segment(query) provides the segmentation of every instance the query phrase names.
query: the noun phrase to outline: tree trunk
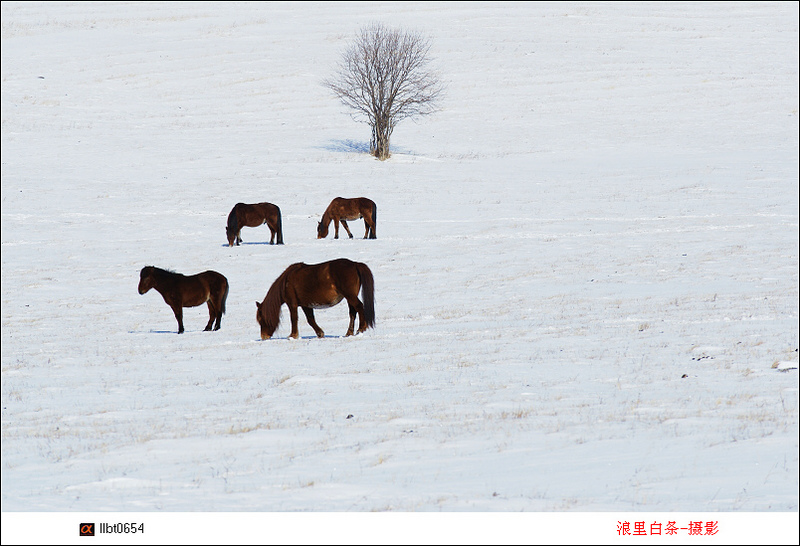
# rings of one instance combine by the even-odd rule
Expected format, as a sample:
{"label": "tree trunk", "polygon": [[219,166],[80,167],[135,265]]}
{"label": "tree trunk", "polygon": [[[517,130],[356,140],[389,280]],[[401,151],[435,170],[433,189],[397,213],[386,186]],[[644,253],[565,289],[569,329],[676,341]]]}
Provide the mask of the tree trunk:
{"label": "tree trunk", "polygon": [[376,126],[373,124],[371,128],[372,130],[372,134],[370,142],[370,148],[369,153],[374,156],[377,156],[377,140],[378,142],[377,135]]}
{"label": "tree trunk", "polygon": [[392,128],[391,124],[385,122],[381,123],[379,122],[372,126],[372,138],[370,144],[370,153],[381,161],[388,159],[390,156],[390,137],[392,132]]}

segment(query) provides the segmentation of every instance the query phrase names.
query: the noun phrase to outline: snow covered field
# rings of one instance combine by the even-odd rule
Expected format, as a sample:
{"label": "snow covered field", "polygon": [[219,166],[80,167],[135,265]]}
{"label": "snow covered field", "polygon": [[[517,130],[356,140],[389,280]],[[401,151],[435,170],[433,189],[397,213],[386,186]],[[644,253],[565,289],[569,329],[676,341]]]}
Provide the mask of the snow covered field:
{"label": "snow covered field", "polygon": [[[7,512],[798,512],[798,3],[220,3],[2,2],[2,511]],[[440,113],[396,127],[390,160],[381,163],[367,154],[369,127],[354,122],[321,81],[332,74],[341,52],[362,25],[373,21],[422,31],[432,38],[434,63],[448,87]],[[299,340],[288,340],[288,312],[275,339],[261,342],[253,304],[288,265],[342,257],[367,263],[375,275],[377,326],[348,339],[346,304],[315,314],[327,336],[317,340],[301,313]],[[229,278],[231,289],[220,332],[204,332],[206,307],[184,310],[184,335],[158,293],[137,294],[138,271],[149,264],[189,274],[213,268]],[[377,240],[363,240],[363,221],[350,223],[355,239],[316,239],[316,224],[332,197],[364,195],[378,203]],[[267,226],[242,230],[243,246],[227,247],[224,221],[238,201],[275,203],[283,210],[285,246],[270,246]]]}

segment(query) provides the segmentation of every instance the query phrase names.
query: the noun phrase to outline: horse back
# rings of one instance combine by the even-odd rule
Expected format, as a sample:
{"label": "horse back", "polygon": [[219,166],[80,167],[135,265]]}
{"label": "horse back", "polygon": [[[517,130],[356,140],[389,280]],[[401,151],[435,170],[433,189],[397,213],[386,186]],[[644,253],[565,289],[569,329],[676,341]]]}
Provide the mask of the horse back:
{"label": "horse back", "polygon": [[365,197],[360,197],[353,200],[357,203],[357,208],[361,211],[369,212],[371,214],[373,210],[376,206],[374,202],[370,199]]}
{"label": "horse back", "polygon": [[345,297],[357,297],[359,291],[361,286],[361,278],[359,272],[359,263],[345,258],[340,258],[323,263],[318,265],[319,271],[319,277],[318,282],[322,285],[326,284]]}
{"label": "horse back", "polygon": [[303,263],[296,263],[288,267],[285,273],[286,279],[284,291],[284,298],[286,303],[292,306],[313,307],[326,307],[339,302],[341,298],[337,298],[327,268],[322,264],[310,265]]}
{"label": "horse back", "polygon": [[215,271],[209,270],[195,275],[185,276],[181,275],[182,279],[177,279],[177,283],[182,296],[183,306],[188,307],[192,307],[200,305],[210,300],[221,300],[223,305],[228,293],[229,285],[226,277]]}
{"label": "horse back", "polygon": [[279,209],[275,204],[265,202],[247,205],[243,204],[240,215],[241,217],[240,226],[253,227],[257,227],[266,223],[275,226],[278,221],[280,213]]}
{"label": "horse back", "polygon": [[284,301],[291,306],[297,306],[317,308],[322,308],[334,306],[342,300],[346,293],[342,291],[339,271],[332,266],[332,262],[311,265],[303,263],[292,264],[284,273],[285,278],[284,293]]}
{"label": "horse back", "polygon": [[338,197],[333,199],[328,208],[328,213],[331,217],[348,220],[355,220],[364,217],[371,217],[375,205],[373,201],[365,197],[351,198],[346,198]]}
{"label": "horse back", "polygon": [[209,270],[198,274],[194,276],[199,279],[208,286],[213,289],[220,289],[229,285],[228,284],[227,278],[223,275],[213,270]]}

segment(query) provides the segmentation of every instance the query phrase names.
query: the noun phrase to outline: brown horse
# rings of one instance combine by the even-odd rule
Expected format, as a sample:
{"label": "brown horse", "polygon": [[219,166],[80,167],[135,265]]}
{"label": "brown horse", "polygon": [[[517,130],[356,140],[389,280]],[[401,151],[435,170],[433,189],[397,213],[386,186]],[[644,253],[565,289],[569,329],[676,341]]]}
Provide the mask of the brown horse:
{"label": "brown horse", "polygon": [[325,211],[317,228],[317,238],[319,239],[327,237],[331,220],[333,220],[335,229],[335,239],[339,238],[339,223],[341,223],[351,239],[353,237],[346,222],[348,220],[357,220],[363,217],[365,224],[365,239],[376,239],[377,208],[375,203],[370,199],[363,197],[350,199],[335,197]]}
{"label": "brown horse", "polygon": [[[279,326],[281,306],[285,303],[289,309],[292,327],[290,338],[299,338],[297,306],[302,308],[309,324],[319,338],[324,337],[324,333],[314,319],[314,309],[332,307],[346,299],[349,307],[350,321],[346,336],[353,335],[355,316],[359,316],[358,334],[375,325],[374,298],[374,282],[372,272],[366,264],[343,259],[337,259],[314,265],[299,263],[291,264],[272,284],[263,302],[256,302],[257,310],[257,320],[260,326],[262,340],[270,339]],[[360,289],[363,299],[363,303],[357,298]]]}
{"label": "brown horse", "polygon": [[270,244],[274,244],[277,235],[277,244],[284,244],[282,230],[282,223],[281,212],[278,206],[266,202],[253,204],[237,203],[230,212],[227,220],[226,233],[229,246],[233,246],[234,243],[238,246],[242,241],[240,234],[242,227],[257,227],[266,223],[271,231]]}
{"label": "brown horse", "polygon": [[178,322],[179,334],[185,332],[182,317],[183,313],[182,308],[199,306],[204,303],[208,304],[210,319],[204,331],[210,331],[215,320],[214,331],[219,330],[222,315],[226,310],[226,301],[229,289],[227,278],[215,271],[207,271],[194,275],[188,276],[151,266],[146,266],[141,270],[138,292],[144,294],[153,288],[161,294],[165,302],[171,307]]}

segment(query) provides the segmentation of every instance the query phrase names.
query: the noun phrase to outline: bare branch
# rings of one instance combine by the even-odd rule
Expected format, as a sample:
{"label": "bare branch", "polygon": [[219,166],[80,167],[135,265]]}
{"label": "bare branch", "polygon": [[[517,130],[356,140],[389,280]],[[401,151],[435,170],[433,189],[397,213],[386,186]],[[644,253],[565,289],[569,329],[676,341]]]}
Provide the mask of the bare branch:
{"label": "bare branch", "polygon": [[343,104],[352,110],[351,114],[355,120],[368,122],[372,128],[371,153],[380,159],[389,158],[389,139],[394,128],[400,120],[431,114],[436,111],[444,89],[439,77],[428,68],[430,61],[428,56],[431,46],[430,40],[416,32],[389,29],[377,22],[364,28],[343,55],[335,75],[323,82],[340,100]]}

